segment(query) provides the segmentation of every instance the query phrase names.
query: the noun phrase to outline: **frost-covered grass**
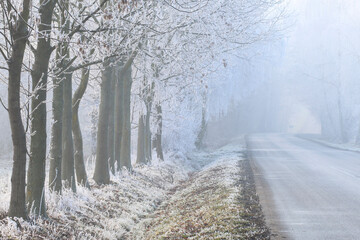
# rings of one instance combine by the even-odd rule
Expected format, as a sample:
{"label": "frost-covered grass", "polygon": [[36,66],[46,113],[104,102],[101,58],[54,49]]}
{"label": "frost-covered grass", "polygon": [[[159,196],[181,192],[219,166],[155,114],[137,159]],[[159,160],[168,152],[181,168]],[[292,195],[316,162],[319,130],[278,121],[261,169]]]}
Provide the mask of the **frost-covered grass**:
{"label": "frost-covered grass", "polygon": [[[245,161],[241,145],[233,144],[224,147],[207,156],[214,160],[200,171],[192,175],[189,180],[173,189],[173,196],[162,204],[160,208],[154,212],[151,216],[142,222],[134,232],[133,239],[260,239],[255,236],[264,236],[264,240],[268,235],[268,231],[264,225],[258,202],[253,202],[251,198],[255,192],[244,191],[243,187],[248,189],[247,180],[241,182],[241,178],[247,178],[243,164]],[[249,217],[249,212],[256,215],[255,222]],[[258,208],[255,213],[248,209],[255,206]]]}
{"label": "frost-covered grass", "polygon": [[[50,219],[41,219],[26,221],[19,219],[13,220],[6,217],[4,218],[8,205],[10,190],[10,172],[5,170],[0,180],[1,188],[1,203],[0,210],[3,216],[0,222],[0,238],[15,239],[122,239],[126,237],[132,229],[142,218],[155,210],[161,202],[168,198],[168,192],[180,182],[186,180],[191,167],[182,168],[187,165],[188,160],[182,154],[172,154],[166,157],[172,160],[164,162],[159,162],[155,161],[151,166],[136,166],[132,174],[124,172],[120,175],[112,176],[112,184],[105,186],[96,186],[90,177],[91,190],[81,187],[77,187],[77,193],[75,194],[68,190],[64,190],[61,196],[57,194],[46,191],[47,212]],[[91,178],[94,165],[90,164],[89,169],[89,175]]]}
{"label": "frost-covered grass", "polygon": [[[48,219],[32,219],[28,222],[21,219],[9,219],[6,215],[10,190],[9,183],[10,172],[5,170],[0,180],[2,195],[0,210],[0,239],[7,239],[243,239],[258,233],[259,227],[249,219],[249,207],[246,201],[242,201],[244,191],[241,177],[248,179],[242,168],[243,158],[243,140],[242,138],[215,151],[207,152],[196,152],[188,156],[178,153],[173,153],[168,155],[165,162],[154,161],[151,165],[135,166],[131,174],[125,171],[121,174],[111,177],[111,184],[104,186],[97,186],[90,177],[91,190],[81,187],[76,188],[78,193],[74,194],[69,190],[64,190],[62,195],[46,191],[46,199]],[[93,175],[93,164],[88,164],[89,177]]]}

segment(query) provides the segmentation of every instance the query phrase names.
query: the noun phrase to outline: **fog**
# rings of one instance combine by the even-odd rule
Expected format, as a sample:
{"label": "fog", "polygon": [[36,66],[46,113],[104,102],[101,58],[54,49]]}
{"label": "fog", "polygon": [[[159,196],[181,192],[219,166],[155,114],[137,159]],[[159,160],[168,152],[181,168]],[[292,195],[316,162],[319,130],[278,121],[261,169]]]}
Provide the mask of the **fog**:
{"label": "fog", "polygon": [[336,142],[359,143],[360,98],[358,93],[360,89],[359,81],[360,71],[360,37],[359,33],[360,19],[359,15],[360,3],[354,0],[345,1],[309,0],[288,1],[289,13],[282,22],[283,29],[278,32],[276,37],[260,48],[256,46],[249,50],[249,54],[253,53],[253,58],[242,60],[237,67],[240,73],[234,76],[240,83],[246,80],[247,84],[240,84],[233,95],[233,104],[227,107],[226,114],[217,112],[213,116],[213,120],[209,125],[209,139],[219,134],[215,129],[229,128],[228,134],[234,134],[234,130],[230,125],[236,126],[237,132],[243,133],[266,132],[277,132],[298,134],[305,133],[320,134],[325,138]]}

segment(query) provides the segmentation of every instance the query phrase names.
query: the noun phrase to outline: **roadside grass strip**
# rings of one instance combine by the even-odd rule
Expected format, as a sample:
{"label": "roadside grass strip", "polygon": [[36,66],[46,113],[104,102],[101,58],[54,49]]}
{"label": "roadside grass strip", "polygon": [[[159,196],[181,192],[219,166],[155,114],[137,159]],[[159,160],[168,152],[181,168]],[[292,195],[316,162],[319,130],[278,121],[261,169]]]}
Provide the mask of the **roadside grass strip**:
{"label": "roadside grass strip", "polygon": [[241,151],[235,151],[230,147],[217,156],[213,163],[191,176],[189,180],[173,189],[173,196],[160,207],[145,224],[146,230],[142,231],[145,235],[138,235],[138,239],[269,239],[269,230],[265,225],[264,220],[256,193],[251,170],[249,164],[244,155]]}

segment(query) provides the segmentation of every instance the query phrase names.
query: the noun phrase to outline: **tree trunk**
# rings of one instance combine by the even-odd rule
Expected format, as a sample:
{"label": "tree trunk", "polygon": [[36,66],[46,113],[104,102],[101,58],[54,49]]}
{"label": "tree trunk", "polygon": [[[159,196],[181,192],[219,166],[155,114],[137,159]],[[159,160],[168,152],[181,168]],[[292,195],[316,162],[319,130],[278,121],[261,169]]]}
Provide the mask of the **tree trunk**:
{"label": "tree trunk", "polygon": [[97,129],[99,117],[98,114],[98,109],[97,109],[94,107],[91,112],[90,114],[91,122],[91,154],[92,156],[96,156],[97,134]]}
{"label": "tree trunk", "polygon": [[196,148],[198,149],[202,149],[204,146],[203,142],[206,132],[207,127],[206,116],[206,112],[207,98],[205,93],[203,96],[202,117],[200,129],[198,133],[197,138],[195,144]]}
{"label": "tree trunk", "polygon": [[154,97],[154,92],[155,84],[153,81],[150,85],[146,85],[144,82],[145,88],[144,86],[145,100],[146,111],[145,122],[145,153],[146,163],[151,162],[152,157],[151,155],[152,150],[151,143],[152,145],[151,138],[150,119],[152,108],[152,104]]}
{"label": "tree trunk", "polygon": [[104,63],[105,68],[102,73],[101,94],[101,99],[99,109],[99,116],[97,138],[97,147],[95,168],[94,177],[95,182],[100,185],[103,184],[108,184],[110,181],[109,169],[108,158],[108,137],[109,109],[110,105],[109,98],[110,87],[111,89],[112,68],[110,65],[110,61]]}
{"label": "tree trunk", "polygon": [[[27,202],[34,212],[35,216],[46,216],[44,187],[45,177],[46,144],[46,95],[47,75],[48,61],[51,54],[47,53],[36,59],[32,73],[33,87],[32,107],[31,130],[31,138],[30,151],[31,153],[28,171],[27,198]],[[39,48],[38,52],[41,52]]]}
{"label": "tree trunk", "polygon": [[162,108],[159,102],[156,106],[157,116],[157,131],[155,137],[155,146],[158,159],[159,159],[162,161],[164,161],[164,159],[162,147]]}
{"label": "tree trunk", "polygon": [[151,157],[152,159],[151,152],[151,136],[150,123],[151,105],[152,105],[150,101],[149,103],[148,101],[146,109],[145,122],[145,158],[147,163],[151,162]]}
{"label": "tree trunk", "polygon": [[31,124],[31,139],[30,150],[31,154],[28,171],[27,198],[28,207],[32,207],[32,210],[36,216],[46,216],[45,199],[44,189],[45,177],[46,144],[47,133],[46,132],[46,119],[47,115],[46,106],[47,82],[49,61],[52,50],[49,37],[43,33],[49,34],[51,30],[51,23],[55,1],[51,0],[41,0],[39,12],[41,12],[40,18],[37,48],[34,55],[35,61],[31,72],[33,96],[31,103],[32,107]]}
{"label": "tree trunk", "polygon": [[62,143],[62,166],[61,177],[65,188],[71,188],[73,192],[76,192],[76,187],[74,165],[74,146],[72,134],[72,73],[66,73],[64,81],[63,98],[64,103],[63,114]]}
{"label": "tree trunk", "polygon": [[83,149],[83,142],[81,130],[80,126],[78,113],[80,102],[84,94],[88,84],[90,69],[82,69],[82,73],[80,85],[75,92],[72,102],[73,109],[72,110],[72,128],[74,139],[74,144],[75,150],[74,154],[75,164],[76,176],[78,184],[83,185],[88,188],[90,188],[88,181],[84,160]]}
{"label": "tree trunk", "polygon": [[[56,53],[56,58],[57,64],[56,69],[54,72],[58,75],[53,78],[54,85],[52,107],[53,116],[52,133],[51,137],[50,154],[49,184],[50,190],[53,190],[61,194],[62,188],[62,174],[63,148],[63,137],[64,139],[63,130],[64,96],[64,81],[68,81],[65,79],[68,77],[65,72],[65,65],[66,67],[69,60],[69,51],[67,42],[61,42],[60,46],[58,46]],[[66,9],[68,9],[68,2],[61,2],[61,16],[57,22],[62,34],[67,34],[69,31],[69,22],[66,17]]]}
{"label": "tree trunk", "polygon": [[[55,191],[61,194],[62,188],[61,174],[62,152],[62,128],[63,106],[63,79],[64,75],[62,74],[59,76],[53,78],[54,87],[53,92],[52,110],[53,116],[52,133],[51,137],[50,152],[50,157],[49,180],[49,189]],[[60,61],[60,53],[58,50],[56,58]],[[60,65],[57,69],[61,69]]]}
{"label": "tree trunk", "polygon": [[61,172],[62,150],[62,125],[63,103],[63,84],[61,78],[54,78],[54,85],[56,86],[53,90],[53,98],[52,105],[53,119],[52,130],[50,150],[50,158],[49,181],[49,188],[61,194],[62,185],[61,178]]}
{"label": "tree trunk", "polygon": [[206,131],[206,121],[204,117],[204,113],[203,115],[200,128],[195,144],[196,148],[198,149],[202,149],[204,145],[203,146],[203,141]]}
{"label": "tree trunk", "polygon": [[116,85],[115,76],[115,67],[113,67],[112,70],[111,86],[109,92],[109,109],[108,116],[109,114],[108,133],[108,151],[109,157],[108,155],[110,168],[112,174],[115,174],[115,144],[114,140],[115,136],[114,131],[114,114],[115,108],[114,110],[115,102],[115,83]]}
{"label": "tree trunk", "polygon": [[119,69],[116,70],[117,73],[116,78],[116,86],[115,101],[115,105],[114,109],[115,113],[115,127],[114,125],[115,131],[115,136],[114,140],[115,150],[115,158],[117,165],[117,171],[121,170],[120,158],[122,133],[123,123],[124,92],[124,78],[120,73],[119,75],[121,66],[118,65]]}
{"label": "tree trunk", "polygon": [[138,132],[137,149],[137,159],[136,163],[139,164],[144,164],[146,163],[145,150],[145,127],[144,120],[145,116],[143,115],[142,114],[139,118]]}
{"label": "tree trunk", "polygon": [[131,171],[132,168],[131,163],[131,119],[130,121],[131,115],[130,111],[131,95],[131,87],[132,83],[131,74],[131,65],[126,71],[123,77],[124,77],[124,98],[123,105],[124,103],[123,109],[124,113],[123,118],[123,126],[121,142],[120,164],[121,168],[124,167]]}
{"label": "tree trunk", "polygon": [[13,149],[13,165],[11,181],[11,189],[10,206],[7,214],[11,217],[19,217],[26,218],[27,216],[25,200],[25,187],[26,165],[26,136],[21,116],[20,97],[21,70],[24,56],[25,48],[28,37],[27,23],[29,16],[30,0],[23,0],[23,9],[16,23],[17,28],[13,28],[12,37],[13,43],[11,57],[8,61],[9,73],[8,98],[8,106],[10,123],[12,135]]}

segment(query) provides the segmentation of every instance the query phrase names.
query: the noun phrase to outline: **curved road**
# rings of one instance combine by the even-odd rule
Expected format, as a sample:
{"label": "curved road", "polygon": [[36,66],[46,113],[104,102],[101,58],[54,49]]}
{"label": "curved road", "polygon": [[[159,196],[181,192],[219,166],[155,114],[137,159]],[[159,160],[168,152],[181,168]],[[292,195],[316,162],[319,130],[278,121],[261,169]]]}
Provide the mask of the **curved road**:
{"label": "curved road", "polygon": [[327,240],[334,239],[338,240],[355,239],[360,239],[360,153],[338,150],[290,135],[270,134],[258,134],[248,136],[248,147],[250,151],[257,189],[267,222],[275,235],[273,239],[306,239]]}

